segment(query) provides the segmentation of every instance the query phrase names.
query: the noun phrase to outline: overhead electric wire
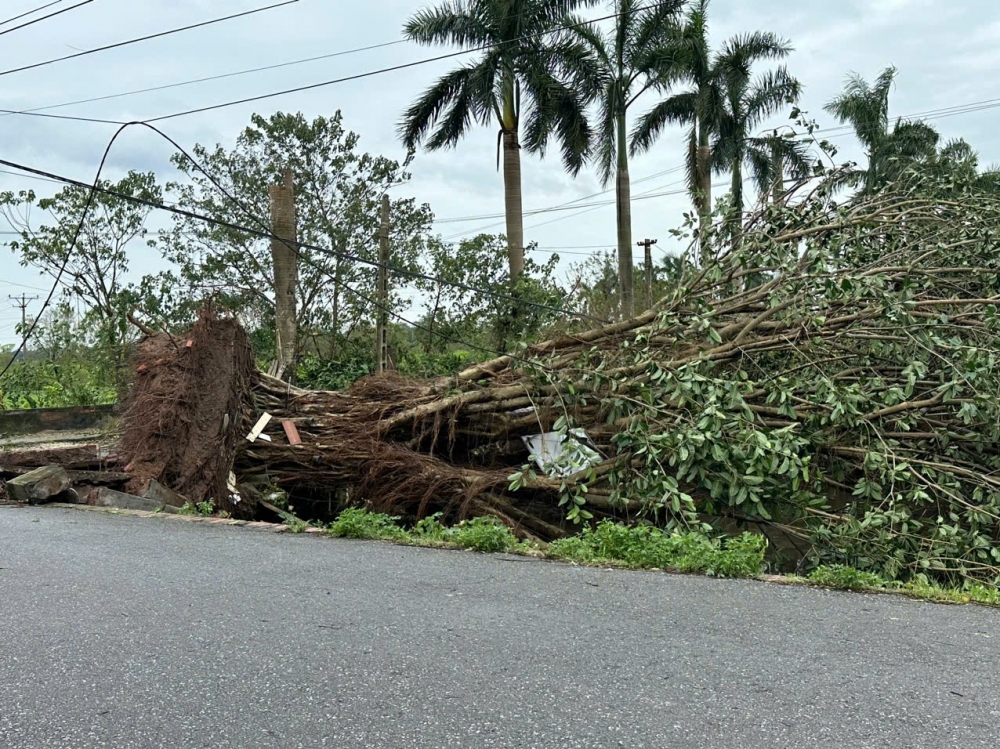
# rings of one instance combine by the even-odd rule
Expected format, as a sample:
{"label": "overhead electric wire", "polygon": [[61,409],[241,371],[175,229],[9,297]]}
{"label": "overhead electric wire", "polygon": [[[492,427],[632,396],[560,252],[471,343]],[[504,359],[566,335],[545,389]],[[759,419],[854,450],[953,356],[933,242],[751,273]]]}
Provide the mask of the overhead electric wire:
{"label": "overhead electric wire", "polygon": [[26,11],[0,22],[0,26],[4,26],[15,21],[19,20],[66,1],[67,0],[54,0],[52,1],[28,11]]}
{"label": "overhead electric wire", "polygon": [[32,114],[76,105],[94,103],[141,94],[154,92],[207,82],[217,81],[249,74],[267,71],[374,50],[405,43],[405,38],[393,41],[375,44],[316,56],[292,61],[199,78],[108,95],[100,96],[18,111],[8,111],[0,115],[0,117],[16,114]]}
{"label": "overhead electric wire", "polygon": [[[510,40],[495,42],[393,66],[334,79],[268,93],[191,109],[162,116],[144,119],[146,123],[151,123],[263,100],[293,93],[297,93],[398,71],[457,57],[484,51],[578,27],[587,26],[607,20],[618,18],[623,13],[617,12],[612,14],[568,25],[556,26],[549,30],[540,33],[530,34]],[[634,10],[646,10],[662,6],[666,0],[662,0]]]}
{"label": "overhead electric wire", "polygon": [[94,0],[84,0],[74,5],[54,12],[36,19],[31,20],[9,29],[0,31],[0,36],[11,33],[30,26],[63,14],[94,2]]}
{"label": "overhead electric wire", "polygon": [[[276,236],[268,229],[260,230],[162,203],[125,194],[96,183],[92,185],[67,177],[6,160],[0,159],[0,164],[32,174],[49,178],[71,185],[131,202],[246,234],[262,239],[276,239],[286,244],[294,251],[305,249],[379,269],[380,263],[351,253],[329,249],[302,242],[293,242]],[[389,271],[398,275],[432,282],[490,296],[494,298],[543,309],[561,314],[604,322],[603,319],[562,308],[522,299],[490,290],[395,266],[386,266]],[[211,175],[203,171],[196,161],[192,160],[224,195],[238,205],[254,219],[254,215],[220,186]],[[155,130],[160,134],[189,157],[181,146],[160,131]],[[138,122],[131,124],[146,125]]]}
{"label": "overhead electric wire", "polygon": [[[596,193],[572,200],[568,202],[544,208],[530,210],[523,213],[525,217],[553,211],[583,207],[575,204],[612,192],[615,188],[611,187]],[[493,214],[485,214],[474,216],[450,217],[442,219],[435,219],[435,224],[456,223],[504,218],[506,213],[497,213]],[[681,165],[631,182],[632,186],[653,180],[666,175],[680,171],[686,167]]]}
{"label": "overhead electric wire", "polygon": [[[44,301],[38,314],[32,321],[28,329],[23,335],[21,342],[12,354],[10,359],[0,373],[0,379],[9,371],[18,357],[24,350],[32,336],[42,316],[54,297],[73,253],[68,251],[56,275],[55,280]],[[89,190],[89,194],[69,247],[75,247],[83,229],[98,190],[101,176],[111,150],[118,137],[128,126],[124,124],[114,135],[109,142],[102,157],[92,185],[80,184]],[[54,179],[58,179],[57,175],[45,175],[39,176],[46,176]],[[13,167],[20,168],[18,164]]]}
{"label": "overhead electric wire", "polygon": [[4,76],[66,61],[97,53],[156,39],[175,34],[208,26],[274,9],[299,2],[299,0],[284,0],[278,3],[189,25],[147,35],[78,52],[68,55],[1,71],[0,76]]}

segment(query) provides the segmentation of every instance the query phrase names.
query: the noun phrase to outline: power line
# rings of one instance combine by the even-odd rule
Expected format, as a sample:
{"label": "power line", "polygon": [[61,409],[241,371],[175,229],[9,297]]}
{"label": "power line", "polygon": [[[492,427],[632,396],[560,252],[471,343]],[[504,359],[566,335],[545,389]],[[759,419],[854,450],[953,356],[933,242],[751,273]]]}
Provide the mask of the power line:
{"label": "power line", "polygon": [[[156,122],[263,100],[293,93],[297,93],[398,71],[457,57],[484,51],[578,27],[587,26],[607,20],[618,18],[623,13],[617,12],[612,14],[581,22],[562,26],[556,26],[549,30],[539,33],[527,35],[507,41],[495,42],[398,65],[321,82],[206,106],[143,120],[148,123]],[[664,4],[665,0],[652,4],[635,10],[648,10]]]}
{"label": "power line", "polygon": [[53,0],[53,1],[25,12],[19,14],[0,22],[0,26],[3,26],[39,12],[55,5],[65,2],[65,0]]}
{"label": "power line", "polygon": [[0,76],[21,72],[93,54],[171,35],[247,16],[299,2],[299,0],[284,0],[279,3],[181,27],[99,47],[44,61],[6,70],[0,72]]}
{"label": "power line", "polygon": [[54,12],[36,19],[31,20],[10,29],[0,31],[0,36],[16,31],[68,12],[92,3],[95,0],[84,0],[77,4]]}
{"label": "power line", "polygon": [[[575,199],[555,206],[527,211],[523,215],[528,216],[575,207],[583,207],[575,205],[581,202],[607,194],[616,188],[612,187],[590,195]],[[440,219],[435,219],[435,224],[455,223],[504,218],[506,213],[496,213],[473,216],[451,217]],[[632,185],[640,184],[681,170],[686,167],[682,165],[636,180],[632,181]]]}
{"label": "power line", "polygon": [[[67,252],[65,257],[56,275],[55,280],[44,301],[38,314],[24,333],[21,341],[8,362],[0,373],[0,379],[7,373],[19,356],[24,350],[35,331],[41,318],[53,299],[72,256],[72,252]],[[75,247],[81,234],[98,190],[100,179],[112,147],[122,133],[129,126],[123,125],[111,138],[102,157],[92,187],[81,183],[85,187],[89,187],[90,191],[74,233],[70,248]],[[43,175],[54,179],[58,175]],[[18,168],[18,164],[13,167]]]}
{"label": "power line", "polygon": [[30,114],[77,105],[99,102],[141,94],[154,92],[207,82],[211,82],[255,73],[268,71],[379,49],[406,43],[405,38],[393,41],[370,45],[291,61],[189,80],[107,95],[18,111],[8,111],[0,116],[9,116],[13,114]]}
{"label": "power line", "polygon": [[[247,234],[262,239],[278,239],[298,252],[304,249],[377,268],[379,263],[351,253],[329,249],[297,241],[293,242],[277,237],[269,230],[259,230],[159,202],[125,194],[99,184],[99,180],[92,185],[77,180],[1,159],[0,164],[88,190],[93,194],[100,193],[167,212]],[[603,322],[602,319],[554,306],[526,300],[470,285],[395,266],[389,266],[388,270],[396,274],[491,296],[495,298],[576,317],[582,317]],[[217,181],[180,146],[168,136],[147,123],[131,123],[146,125],[176,146],[226,197],[237,205],[249,216],[262,226],[266,225],[219,185]],[[75,246],[75,241],[68,246]]]}

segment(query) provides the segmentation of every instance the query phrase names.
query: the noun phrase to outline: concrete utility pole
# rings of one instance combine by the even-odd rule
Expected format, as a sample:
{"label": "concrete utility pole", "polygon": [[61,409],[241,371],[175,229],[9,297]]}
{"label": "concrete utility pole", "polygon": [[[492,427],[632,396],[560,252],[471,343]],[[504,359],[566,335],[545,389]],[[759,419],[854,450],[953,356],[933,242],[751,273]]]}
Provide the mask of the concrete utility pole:
{"label": "concrete utility pole", "polygon": [[379,255],[377,297],[376,354],[376,371],[380,373],[387,371],[390,367],[388,345],[388,326],[389,322],[388,311],[389,298],[388,289],[388,269],[390,248],[389,243],[390,221],[390,202],[389,197],[386,193],[382,198],[381,213],[381,222],[379,236]]}
{"label": "concrete utility pole", "polygon": [[295,203],[295,195],[292,169],[285,169],[283,185],[269,185],[269,192],[272,232],[271,247],[274,281],[276,337],[277,341],[275,361],[271,368],[272,375],[282,379],[288,371],[293,378],[297,347],[297,328],[296,293],[298,274],[297,221]]}
{"label": "concrete utility pole", "polygon": [[22,330],[27,327],[27,318],[26,311],[29,303],[38,299],[38,296],[28,297],[23,293],[21,297],[9,296],[9,299],[15,302],[14,306],[20,309],[21,313],[21,322]]}
{"label": "concrete utility pole", "polygon": [[651,309],[653,305],[653,279],[652,256],[651,248],[657,244],[658,240],[654,239],[646,239],[637,243],[637,246],[644,247],[645,253],[645,274],[646,296],[646,310]]}

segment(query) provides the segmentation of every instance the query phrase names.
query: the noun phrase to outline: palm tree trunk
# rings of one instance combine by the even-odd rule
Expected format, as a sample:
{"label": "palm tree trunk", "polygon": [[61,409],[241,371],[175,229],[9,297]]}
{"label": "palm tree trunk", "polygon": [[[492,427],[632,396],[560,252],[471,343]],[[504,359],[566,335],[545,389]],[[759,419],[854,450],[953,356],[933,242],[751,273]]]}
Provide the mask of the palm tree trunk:
{"label": "palm tree trunk", "polygon": [[771,166],[773,174],[772,191],[772,200],[775,205],[779,204],[784,194],[784,166],[782,157],[778,143],[774,142],[771,146]]}
{"label": "palm tree trunk", "polygon": [[523,271],[524,263],[524,238],[520,154],[520,148],[517,132],[505,130],[503,134],[503,165],[506,219],[510,275],[511,281],[516,280]]}
{"label": "palm tree trunk", "polygon": [[620,301],[620,312],[623,319],[630,319],[634,314],[634,290],[632,244],[631,201],[626,138],[626,122],[624,114],[618,116],[617,129],[618,149],[616,185],[617,228],[618,240],[618,266]]}
{"label": "palm tree trunk", "polygon": [[742,165],[744,156],[743,152],[738,152],[734,158],[732,169],[732,183],[731,187],[732,199],[732,216],[730,220],[730,235],[732,239],[733,247],[738,249],[741,243],[742,236],[744,204]]}
{"label": "palm tree trunk", "polygon": [[709,236],[712,222],[712,186],[711,163],[711,146],[708,141],[708,134],[703,131],[700,135],[697,155],[698,175],[698,184],[701,197],[699,233],[701,242],[702,263],[707,263],[711,258],[711,245]]}
{"label": "palm tree trunk", "polygon": [[503,155],[506,225],[508,247],[510,282],[514,281],[523,273],[524,263],[524,243],[522,189],[520,155],[517,86],[513,75],[508,74],[504,76],[503,89],[501,120]]}

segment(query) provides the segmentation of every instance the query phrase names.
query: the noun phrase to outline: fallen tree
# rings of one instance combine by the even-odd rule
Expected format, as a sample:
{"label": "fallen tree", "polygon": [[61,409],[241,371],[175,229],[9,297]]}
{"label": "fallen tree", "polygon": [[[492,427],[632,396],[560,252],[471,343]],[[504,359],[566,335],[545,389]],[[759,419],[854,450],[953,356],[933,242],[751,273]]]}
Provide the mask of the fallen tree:
{"label": "fallen tree", "polygon": [[[700,268],[690,267],[672,295],[634,319],[556,337],[435,382],[413,382],[394,377],[368,378],[346,392],[303,391],[258,373],[253,378],[254,409],[277,417],[267,430],[272,442],[243,443],[235,462],[242,487],[278,485],[294,496],[341,489],[340,499],[415,520],[433,512],[496,516],[526,534],[548,539],[593,518],[644,519],[666,527],[756,527],[789,554],[827,563],[840,562],[894,577],[920,574],[993,581],[1000,571],[1000,422],[997,325],[1000,198],[912,183],[839,205],[821,188],[764,207],[748,220],[739,237],[712,236],[717,257]],[[597,458],[580,466],[552,461],[538,470],[521,438],[550,432],[588,444]],[[295,423],[304,444],[287,444],[281,419]]]}

